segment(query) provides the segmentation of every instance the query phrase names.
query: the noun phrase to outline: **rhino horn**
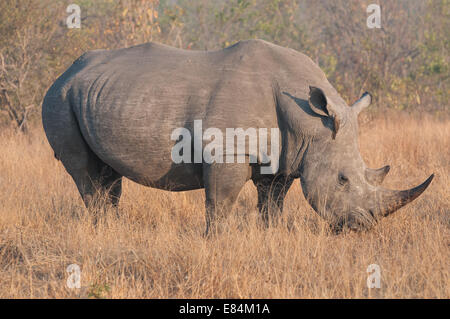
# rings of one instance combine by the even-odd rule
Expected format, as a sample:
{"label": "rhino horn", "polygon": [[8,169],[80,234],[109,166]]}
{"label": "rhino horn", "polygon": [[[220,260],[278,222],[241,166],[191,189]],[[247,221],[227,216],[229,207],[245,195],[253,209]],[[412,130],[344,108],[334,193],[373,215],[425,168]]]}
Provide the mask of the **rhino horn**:
{"label": "rhino horn", "polygon": [[365,177],[368,182],[373,185],[380,185],[390,170],[390,166],[388,165],[378,169],[374,169],[366,168],[365,173]]}
{"label": "rhino horn", "polygon": [[379,205],[378,209],[379,213],[383,216],[387,216],[391,214],[400,208],[404,206],[415,199],[422,194],[432,181],[434,174],[432,174],[428,179],[418,186],[415,187],[408,190],[396,191],[397,190],[379,189],[378,192],[378,201]]}

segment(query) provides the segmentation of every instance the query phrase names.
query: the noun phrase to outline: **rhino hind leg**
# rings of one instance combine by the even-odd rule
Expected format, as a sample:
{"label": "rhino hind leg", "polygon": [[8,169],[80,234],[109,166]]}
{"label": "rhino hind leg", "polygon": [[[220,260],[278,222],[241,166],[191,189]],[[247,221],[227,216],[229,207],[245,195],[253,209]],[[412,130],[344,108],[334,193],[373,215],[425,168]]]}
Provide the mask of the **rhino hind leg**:
{"label": "rhino hind leg", "polygon": [[100,167],[100,177],[98,182],[99,184],[99,188],[100,192],[106,195],[107,202],[116,208],[118,206],[122,192],[122,176],[109,166],[102,162],[99,163]]}
{"label": "rhino hind leg", "polygon": [[89,209],[96,207],[103,207],[110,205],[114,207],[118,206],[122,190],[122,177],[110,167],[105,164],[99,159],[92,158],[87,161],[88,165],[84,167],[76,169],[72,169],[70,164],[62,159],[62,162],[68,172],[72,177],[84,202],[85,206]]}
{"label": "rhino hind leg", "polygon": [[102,161],[89,147],[82,136],[76,119],[70,108],[60,104],[60,107],[50,107],[53,105],[44,105],[43,120],[44,128],[49,142],[54,151],[56,158],[61,161],[66,170],[71,176],[75,183],[86,207],[90,210],[95,207],[100,207],[104,208],[108,205],[117,206],[121,195],[122,187],[122,176],[109,166]]}
{"label": "rhino hind leg", "polygon": [[287,193],[293,182],[293,178],[282,175],[276,176],[267,176],[253,181],[257,189],[258,197],[258,203],[257,205],[262,217],[265,226],[268,227],[271,222],[276,223],[283,210],[284,200]]}
{"label": "rhino hind leg", "polygon": [[[104,208],[108,206],[118,207],[119,202],[122,191],[122,177],[113,169],[98,158],[88,147],[84,142],[83,147],[79,148],[77,153],[66,152],[59,155],[61,161],[67,171],[73,179],[83,200],[85,205],[89,209],[96,208]],[[71,150],[71,147],[66,148]]]}

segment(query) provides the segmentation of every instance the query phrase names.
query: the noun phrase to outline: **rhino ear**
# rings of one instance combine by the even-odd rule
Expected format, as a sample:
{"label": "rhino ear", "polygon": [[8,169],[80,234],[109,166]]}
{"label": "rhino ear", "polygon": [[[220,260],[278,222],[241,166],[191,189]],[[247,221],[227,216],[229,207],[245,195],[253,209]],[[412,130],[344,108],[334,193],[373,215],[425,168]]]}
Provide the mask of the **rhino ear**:
{"label": "rhino ear", "polygon": [[367,92],[365,92],[360,98],[359,100],[355,102],[352,106],[352,109],[358,114],[365,108],[369,106],[371,104],[372,98],[371,94]]}
{"label": "rhino ear", "polygon": [[309,99],[309,104],[312,110],[317,114],[329,117],[333,119],[333,132],[332,137],[334,140],[339,129],[340,123],[339,119],[334,112],[330,112],[328,108],[328,104],[327,99],[323,91],[319,88],[310,86]]}
{"label": "rhino ear", "polygon": [[309,96],[309,103],[312,110],[316,113],[320,115],[327,116],[329,116],[329,112],[327,108],[327,99],[323,91],[319,88],[310,86],[309,89],[310,89]]}

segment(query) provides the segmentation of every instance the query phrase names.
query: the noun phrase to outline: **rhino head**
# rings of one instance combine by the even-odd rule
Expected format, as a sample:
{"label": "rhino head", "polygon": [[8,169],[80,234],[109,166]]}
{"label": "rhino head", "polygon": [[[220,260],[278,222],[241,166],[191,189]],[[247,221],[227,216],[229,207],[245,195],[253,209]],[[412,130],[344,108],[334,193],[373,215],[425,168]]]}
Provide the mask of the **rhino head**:
{"label": "rhino head", "polygon": [[[315,211],[328,222],[334,231],[339,232],[345,229],[357,231],[369,229],[381,218],[389,215],[416,198],[423,193],[433,179],[433,175],[420,185],[408,190],[392,190],[384,188],[380,185],[391,167],[387,166],[377,169],[371,169],[367,167],[360,154],[358,143],[358,114],[371,103],[372,98],[370,94],[364,93],[360,99],[351,106],[347,105],[334,89],[327,88],[332,98],[327,97],[322,89],[315,87],[309,87],[309,101],[297,99],[285,91],[281,102],[290,103],[292,99],[307,112],[309,116],[307,121],[302,117],[298,117],[291,111],[286,115],[291,117],[290,124],[301,138],[301,147],[290,153],[297,154],[297,158],[292,161],[296,164],[295,172],[300,179],[303,192],[306,198]],[[294,112],[298,114],[298,109]]]}

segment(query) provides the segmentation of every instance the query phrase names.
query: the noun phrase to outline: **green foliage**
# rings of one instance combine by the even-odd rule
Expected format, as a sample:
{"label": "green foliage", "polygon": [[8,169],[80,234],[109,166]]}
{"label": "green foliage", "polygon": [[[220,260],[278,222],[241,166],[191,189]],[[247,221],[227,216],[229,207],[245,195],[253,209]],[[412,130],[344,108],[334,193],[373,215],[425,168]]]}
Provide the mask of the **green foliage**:
{"label": "green foliage", "polygon": [[447,111],[449,98],[449,0],[422,1],[414,0],[380,1],[382,10],[381,29],[368,29],[366,25],[368,0],[301,1],[297,0],[119,0],[81,0],[77,2],[81,8],[81,29],[68,29],[65,24],[67,16],[65,2],[46,0],[0,1],[0,123],[12,123],[22,129],[26,128],[27,119],[39,119],[39,108],[47,87],[84,51],[102,48],[108,49],[124,47],[150,41],[155,41],[186,49],[210,50],[223,48],[243,39],[259,38],[304,52],[320,65],[331,82],[350,104],[364,91],[369,91],[375,96],[376,106],[421,111]]}
{"label": "green foliage", "polygon": [[88,294],[88,298],[102,299],[106,298],[107,295],[111,290],[110,286],[106,283],[93,283],[95,284],[91,284],[87,293]]}

